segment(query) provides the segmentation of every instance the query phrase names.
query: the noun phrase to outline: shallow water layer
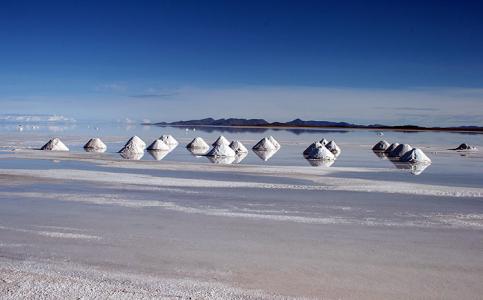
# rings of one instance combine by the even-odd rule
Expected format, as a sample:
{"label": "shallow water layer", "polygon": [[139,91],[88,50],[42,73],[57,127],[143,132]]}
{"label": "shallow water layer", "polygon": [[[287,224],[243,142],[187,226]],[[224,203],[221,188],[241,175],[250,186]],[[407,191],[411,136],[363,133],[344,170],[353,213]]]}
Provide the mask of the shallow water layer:
{"label": "shallow water layer", "polygon": [[[482,158],[477,155],[464,156],[446,150],[450,138],[462,140],[466,135],[431,133],[385,133],[386,140],[399,139],[424,148],[434,163],[417,177],[374,154],[369,147],[381,138],[373,132],[311,132],[274,131],[223,132],[227,137],[241,139],[249,146],[265,135],[273,135],[282,143],[282,149],[268,161],[262,161],[252,151],[240,165],[213,165],[205,158],[194,158],[183,147],[195,134],[212,141],[221,132],[189,131],[170,129],[182,144],[160,162],[149,159],[138,161],[122,160],[113,150],[103,154],[84,153],[80,147],[88,136],[84,131],[66,132],[65,137],[74,153],[47,153],[39,151],[4,151],[0,157],[0,298],[20,298],[30,295],[26,285],[47,297],[52,290],[59,297],[93,297],[83,291],[119,298],[166,298],[263,299],[294,297],[341,299],[432,299],[451,298],[477,299],[483,292],[483,189]],[[300,153],[314,138],[336,139],[343,152],[333,167],[310,167]],[[132,132],[113,131],[105,141],[109,148],[116,149]],[[8,147],[33,146],[47,137],[40,134],[34,142],[20,137]],[[166,130],[149,128],[138,134],[148,141]],[[478,145],[479,136],[471,136],[471,143]],[[4,132],[4,141],[14,133]]]}
{"label": "shallow water layer", "polygon": [[[262,290],[272,295],[349,298],[353,296],[360,298],[404,298],[418,295],[430,298],[441,294],[472,297],[481,293],[480,281],[483,275],[481,252],[483,245],[483,212],[480,198],[464,198],[391,195],[380,193],[370,193],[270,190],[235,188],[143,188],[139,186],[104,185],[58,180],[42,182],[34,178],[15,177],[3,184],[0,193],[0,211],[1,255],[13,261],[25,260],[74,263],[110,272],[133,272],[159,278],[189,278],[202,281],[210,279],[246,290]],[[446,285],[446,280],[452,280],[452,287],[466,287],[458,292]],[[388,279],[384,274],[389,272],[393,275]],[[424,283],[431,284],[431,290]]]}

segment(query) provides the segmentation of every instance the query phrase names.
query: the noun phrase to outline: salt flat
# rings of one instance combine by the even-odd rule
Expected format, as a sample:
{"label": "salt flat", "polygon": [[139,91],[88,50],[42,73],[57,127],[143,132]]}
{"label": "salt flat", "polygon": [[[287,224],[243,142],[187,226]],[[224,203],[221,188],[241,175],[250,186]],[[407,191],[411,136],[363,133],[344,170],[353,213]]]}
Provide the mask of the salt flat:
{"label": "salt flat", "polygon": [[[0,296],[6,299],[31,298],[100,298],[149,299],[284,299],[288,298],[331,299],[477,299],[483,292],[483,187],[481,183],[481,159],[478,153],[466,158],[445,149],[443,145],[427,146],[434,164],[418,177],[380,160],[369,151],[361,152],[363,143],[351,144],[341,138],[342,155],[334,167],[311,167],[300,157],[286,160],[310,139],[306,136],[292,141],[279,137],[282,147],[276,164],[263,162],[250,153],[251,160],[237,165],[212,164],[207,160],[192,160],[185,148],[173,159],[132,161],[124,160],[113,154],[85,153],[78,151],[65,153],[36,151],[22,147],[0,153]],[[193,137],[179,138],[182,143],[191,141]],[[109,148],[113,139],[105,139]]]}

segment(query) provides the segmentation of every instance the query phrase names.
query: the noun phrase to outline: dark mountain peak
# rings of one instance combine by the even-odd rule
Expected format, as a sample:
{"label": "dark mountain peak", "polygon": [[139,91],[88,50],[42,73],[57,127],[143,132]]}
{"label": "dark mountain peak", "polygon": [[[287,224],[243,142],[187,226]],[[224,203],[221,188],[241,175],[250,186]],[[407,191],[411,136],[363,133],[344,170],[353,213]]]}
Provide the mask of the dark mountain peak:
{"label": "dark mountain peak", "polygon": [[165,126],[216,126],[235,127],[239,126],[254,127],[295,127],[318,128],[359,128],[387,130],[409,130],[413,131],[424,130],[436,130],[459,131],[483,132],[483,127],[473,126],[449,127],[426,127],[414,125],[390,126],[379,124],[365,125],[361,125],[344,122],[323,121],[309,120],[306,121],[298,118],[288,122],[274,122],[270,123],[263,119],[226,118],[216,119],[210,117],[202,119],[196,120],[179,121],[170,123],[164,122],[155,123],[154,125]]}
{"label": "dark mountain peak", "polygon": [[156,123],[158,125],[163,125],[186,126],[253,126],[270,125],[267,121],[263,119],[253,119],[231,118],[226,119],[224,118],[220,119],[208,118],[198,120],[194,120],[180,121],[168,123],[164,122]]}

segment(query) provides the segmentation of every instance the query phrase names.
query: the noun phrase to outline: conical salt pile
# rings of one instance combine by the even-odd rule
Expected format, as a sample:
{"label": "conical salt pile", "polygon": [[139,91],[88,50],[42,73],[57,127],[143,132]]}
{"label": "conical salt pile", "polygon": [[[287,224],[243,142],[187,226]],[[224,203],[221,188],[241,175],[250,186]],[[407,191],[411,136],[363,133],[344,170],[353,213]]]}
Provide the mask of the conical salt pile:
{"label": "conical salt pile", "polygon": [[320,148],[325,146],[320,142],[315,142],[313,143],[312,143],[309,147],[304,150],[303,155],[306,156],[310,154],[311,152],[317,148]]}
{"label": "conical salt pile", "polygon": [[278,142],[273,136],[269,136],[268,138],[276,148],[277,149],[279,149],[281,146]]}
{"label": "conical salt pile", "polygon": [[331,141],[325,145],[326,148],[335,155],[338,156],[340,154],[341,150],[337,144],[333,141]]}
{"label": "conical salt pile", "polygon": [[146,145],[144,141],[137,136],[132,136],[128,141],[120,151],[119,149],[119,153],[130,153],[137,154],[144,153],[144,149],[146,148]]}
{"label": "conical salt pile", "polygon": [[331,151],[324,146],[323,147],[313,148],[306,157],[309,159],[324,160],[335,160],[336,157],[335,156]]}
{"label": "conical salt pile", "polygon": [[154,141],[147,147],[147,150],[166,151],[169,151],[170,149],[170,148],[165,142],[160,139],[158,139]]}
{"label": "conical salt pile", "polygon": [[324,138],[321,140],[320,139],[320,143],[323,145],[325,145],[329,143],[329,141]]}
{"label": "conical salt pile", "polygon": [[413,149],[413,147],[408,144],[399,144],[395,149],[388,154],[389,157],[401,157],[407,152]]}
{"label": "conical salt pile", "polygon": [[230,142],[222,135],[216,140],[215,141],[212,145],[213,146],[224,145],[229,146]]}
{"label": "conical salt pile", "polygon": [[246,147],[239,141],[232,141],[229,146],[238,154],[239,153],[248,153],[248,151]]}
{"label": "conical salt pile", "polygon": [[393,143],[383,152],[387,154],[388,154],[394,150],[398,145],[399,147],[399,143]]}
{"label": "conical salt pile", "polygon": [[431,159],[427,156],[425,155],[423,151],[418,148],[413,148],[413,149],[404,154],[400,159],[401,162],[418,163],[424,163],[429,164],[431,163]]}
{"label": "conical salt pile", "polygon": [[50,141],[40,148],[41,150],[56,151],[69,151],[69,148],[58,138],[54,138],[50,140],[48,140]]}
{"label": "conical salt pile", "polygon": [[465,151],[463,150],[477,150],[477,148],[473,146],[471,146],[465,143],[460,144],[457,148],[451,149],[449,150]]}
{"label": "conical salt pile", "polygon": [[206,156],[225,157],[233,157],[236,155],[235,151],[228,146],[228,145],[223,144],[213,147],[206,155]]}
{"label": "conical salt pile", "polygon": [[90,149],[99,150],[106,149],[107,147],[100,138],[93,138],[89,140],[84,146],[85,149]]}
{"label": "conical salt pile", "polygon": [[176,145],[178,145],[178,141],[171,135],[162,135],[159,139],[163,141],[163,142],[169,146]]}
{"label": "conical salt pile", "polygon": [[186,148],[191,149],[208,149],[209,147],[209,145],[205,142],[203,138],[199,137],[195,137],[186,147]]}
{"label": "conical salt pile", "polygon": [[269,139],[265,137],[256,144],[252,149],[262,151],[278,150],[277,149]]}
{"label": "conical salt pile", "polygon": [[383,140],[380,141],[375,145],[374,146],[372,149],[372,150],[377,151],[385,151],[390,145],[387,141]]}

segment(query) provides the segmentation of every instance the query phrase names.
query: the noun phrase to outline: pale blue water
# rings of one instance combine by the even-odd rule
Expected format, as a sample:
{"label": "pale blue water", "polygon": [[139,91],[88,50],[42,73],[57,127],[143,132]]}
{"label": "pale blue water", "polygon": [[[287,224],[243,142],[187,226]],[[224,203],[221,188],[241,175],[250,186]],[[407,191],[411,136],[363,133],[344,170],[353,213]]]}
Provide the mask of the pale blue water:
{"label": "pale blue water", "polygon": [[[402,285],[402,290],[414,290],[414,284],[432,279],[433,295],[439,295],[450,281],[454,290],[467,292],[466,300],[481,295],[482,211],[481,197],[448,197],[369,192],[323,191],[280,189],[191,187],[154,189],[150,186],[129,186],[72,180],[46,180],[33,176],[10,176],[5,171],[0,181],[0,251],[2,259],[65,262],[120,272],[189,277],[204,277],[222,281],[234,274],[243,274],[242,278],[249,278],[261,288],[268,280],[279,281],[280,286],[297,286],[302,290],[308,278],[316,286],[334,275],[356,283],[366,277],[377,288],[389,273],[394,280],[388,286]],[[241,164],[301,166],[312,168],[301,153],[313,140],[334,139],[343,149],[333,167],[354,167],[354,172],[344,171],[327,174],[347,178],[378,179],[381,185],[396,182],[483,187],[482,156],[465,156],[452,152],[433,153],[465,142],[478,146],[483,145],[482,136],[453,133],[420,132],[416,133],[385,132],[384,139],[406,143],[423,148],[434,162],[420,175],[414,176],[408,170],[396,168],[390,160],[382,160],[371,151],[371,146],[381,139],[375,131],[287,130],[231,130],[216,128],[192,130],[136,126],[125,128],[116,124],[99,124],[99,131],[79,123],[62,131],[44,128],[20,131],[0,127],[0,169],[70,169],[142,174],[164,177],[293,184],[314,184],[305,180],[266,175],[245,174],[230,166],[209,172],[212,165],[206,157],[195,158],[184,147],[193,137],[200,136],[210,143],[223,133],[228,139],[240,139],[249,148],[264,136],[272,135],[280,141],[283,148],[268,161],[263,161],[251,151]],[[107,157],[122,161],[117,151],[130,136],[138,135],[148,143],[161,135],[170,133],[180,141],[180,145],[159,162],[146,153],[141,164],[137,161],[126,161],[130,168],[118,168],[81,160],[11,158],[9,149],[20,147],[39,147],[51,137],[58,136],[76,153],[86,157]],[[145,167],[178,162],[202,162],[202,171],[190,172],[177,167],[175,171]],[[103,154],[85,153],[82,147],[88,138],[99,136],[107,143],[108,151]],[[45,235],[45,232],[96,235],[100,240],[83,240]],[[140,207],[124,205],[128,203],[137,203]],[[377,169],[364,171],[368,167]]]}
{"label": "pale blue water", "polygon": [[[360,130],[298,129],[257,129],[210,127],[187,128],[183,127],[164,127],[135,125],[128,125],[117,123],[77,123],[67,126],[42,126],[36,129],[26,127],[21,133],[14,127],[0,126],[0,135],[5,140],[14,138],[20,140],[34,137],[40,141],[31,143],[31,147],[39,147],[51,137],[57,136],[64,140],[72,152],[85,153],[82,147],[91,136],[103,138],[109,149],[102,154],[111,158],[123,160],[117,152],[131,136],[138,135],[148,144],[163,134],[171,134],[181,143],[161,160],[157,161],[146,151],[141,160],[160,164],[175,161],[207,163],[211,161],[206,157],[195,157],[184,146],[195,137],[200,136],[210,143],[222,134],[230,140],[241,140],[250,151],[240,164],[295,166],[310,166],[309,162],[303,158],[302,152],[311,142],[324,138],[335,141],[342,147],[342,153],[333,165],[339,167],[364,167],[388,169],[393,172],[369,173],[358,172],[350,173],[344,172],[344,176],[385,180],[400,180],[450,185],[481,186],[483,179],[483,159],[478,157],[470,157],[454,153],[433,153],[434,150],[452,148],[464,142],[480,147],[483,143],[483,134],[437,132],[413,132],[385,131],[383,136],[378,136],[378,131]],[[407,170],[397,168],[391,161],[378,158],[371,150],[372,145],[382,139],[392,142],[408,143],[416,147],[421,147],[434,162],[418,176],[414,176]],[[259,139],[270,135],[274,136],[283,146],[267,162],[261,159],[250,149]],[[1,167],[23,165],[19,161],[2,162]],[[48,162],[55,168],[71,164],[67,162],[59,164]],[[45,162],[37,162],[30,165],[45,164]],[[88,165],[82,168],[93,168]]]}

